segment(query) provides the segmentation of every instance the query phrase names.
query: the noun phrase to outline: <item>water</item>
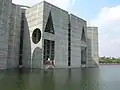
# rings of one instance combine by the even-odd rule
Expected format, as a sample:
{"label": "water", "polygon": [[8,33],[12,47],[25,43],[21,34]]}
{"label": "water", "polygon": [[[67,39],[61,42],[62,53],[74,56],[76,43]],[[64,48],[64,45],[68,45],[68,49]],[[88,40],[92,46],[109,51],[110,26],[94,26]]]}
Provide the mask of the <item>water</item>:
{"label": "water", "polygon": [[100,68],[89,68],[79,69],[81,68],[75,69],[60,69],[52,71],[53,70],[46,71],[38,70],[30,71],[26,70],[20,71],[1,71],[0,74],[0,90],[120,90],[120,65],[103,65],[105,66],[100,66]]}
{"label": "water", "polygon": [[120,65],[103,65],[105,66],[100,66],[100,77],[102,82],[101,85],[102,83],[101,87],[102,89],[100,90],[120,90]]}

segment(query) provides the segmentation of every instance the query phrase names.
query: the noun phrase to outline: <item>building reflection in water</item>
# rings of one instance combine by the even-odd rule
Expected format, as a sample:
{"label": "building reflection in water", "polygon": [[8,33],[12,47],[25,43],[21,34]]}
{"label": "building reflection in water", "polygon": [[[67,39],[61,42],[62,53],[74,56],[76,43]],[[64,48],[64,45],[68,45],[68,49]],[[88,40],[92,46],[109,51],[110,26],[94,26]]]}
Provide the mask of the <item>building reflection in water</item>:
{"label": "building reflection in water", "polygon": [[46,71],[40,70],[34,70],[31,72],[27,70],[25,70],[19,73],[20,72],[1,72],[0,77],[0,89],[3,90],[100,90],[99,87],[99,69],[91,68],[85,68],[83,69],[66,69],[50,70]]}

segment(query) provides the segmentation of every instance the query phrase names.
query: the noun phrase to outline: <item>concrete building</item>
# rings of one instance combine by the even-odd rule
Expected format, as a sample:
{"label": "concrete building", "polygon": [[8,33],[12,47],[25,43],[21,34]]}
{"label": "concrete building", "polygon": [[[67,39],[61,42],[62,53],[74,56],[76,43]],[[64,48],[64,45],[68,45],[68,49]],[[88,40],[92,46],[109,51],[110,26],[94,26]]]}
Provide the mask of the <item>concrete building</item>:
{"label": "concrete building", "polygon": [[[9,2],[6,1],[0,2],[2,10],[0,15],[1,17],[0,21],[2,22],[2,19],[6,19],[5,27],[1,22],[0,26],[1,26],[0,30],[3,31],[4,27],[7,28],[5,32],[7,33],[7,35],[3,37],[0,38],[0,43],[4,39],[5,42],[0,45],[0,49],[4,51],[2,52],[1,50],[0,53],[0,68],[14,68],[20,65],[21,65],[26,68],[37,68],[41,69],[45,68],[46,64],[46,60],[51,59],[49,60],[54,60],[55,64],[55,68],[73,68],[80,67],[85,64],[85,65],[92,66],[92,64],[94,64],[98,65],[98,38],[98,33],[93,33],[98,31],[96,27],[95,30],[88,28],[87,27],[86,21],[72,14],[70,14],[66,11],[59,8],[51,4],[44,1],[35,5],[31,7],[30,8],[25,6],[12,4],[12,0],[9,0]],[[9,10],[9,14],[7,11],[6,17],[2,14],[4,14],[4,3],[10,4],[5,7]],[[89,53],[94,53],[95,50],[96,54],[91,54],[92,56],[89,55]],[[91,63],[92,60],[97,62]],[[27,7],[24,10],[23,7]],[[3,56],[3,52],[6,54]],[[92,57],[93,59],[90,58]]]}
{"label": "concrete building", "polygon": [[18,5],[12,4],[10,11],[11,11],[10,18],[9,28],[8,41],[8,57],[7,68],[14,68],[19,64],[19,60],[20,52],[19,54],[20,50],[20,40],[21,26],[21,21],[22,13],[21,15],[22,10],[20,6]]}
{"label": "concrete building", "polygon": [[7,16],[10,16],[10,12],[8,12],[9,10],[10,5],[11,7],[11,2],[10,4],[11,0],[5,1],[6,0],[2,0],[1,2],[0,0],[0,68],[6,68],[7,64],[7,60],[8,50],[8,38],[9,24],[9,17]]}
{"label": "concrete building", "polygon": [[99,49],[98,45],[99,47],[98,40],[98,27],[87,27],[87,31],[88,41],[88,65],[91,66],[95,66],[99,64],[99,59],[98,61],[99,57],[98,59],[99,56],[99,54],[98,51],[99,53],[98,47]]}
{"label": "concrete building", "polygon": [[22,6],[13,4],[12,1],[13,0],[1,0],[0,3],[0,67],[1,69],[14,68],[18,66],[16,65],[19,65],[20,49],[20,42],[21,44],[20,39],[21,31],[22,11]]}
{"label": "concrete building", "polygon": [[20,28],[21,18],[19,17],[21,17],[20,13],[21,15],[20,11],[20,7],[14,4],[12,4],[12,0],[1,0],[0,3],[1,4],[0,7],[1,11],[0,9],[0,68],[4,68],[3,69],[16,67],[17,63],[18,64],[17,62],[19,58],[19,45],[20,41],[19,40]]}

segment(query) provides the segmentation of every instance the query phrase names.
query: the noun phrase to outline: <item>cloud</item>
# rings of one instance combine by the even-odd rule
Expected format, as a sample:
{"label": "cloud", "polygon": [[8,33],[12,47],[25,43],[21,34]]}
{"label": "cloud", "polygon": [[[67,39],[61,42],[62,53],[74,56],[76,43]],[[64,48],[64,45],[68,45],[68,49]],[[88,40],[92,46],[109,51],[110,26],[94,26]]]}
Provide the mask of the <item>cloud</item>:
{"label": "cloud", "polygon": [[[55,5],[65,10],[68,10],[74,5],[75,1],[76,0],[45,0],[46,1],[53,4],[54,5]],[[18,4],[27,5],[28,6],[32,6],[44,0],[14,0],[13,1],[13,3]]]}
{"label": "cloud", "polygon": [[92,20],[88,23],[89,25],[98,26],[99,28],[99,37],[100,43],[99,41],[100,45],[100,56],[109,56],[120,57],[120,5],[113,7],[106,7],[102,8],[96,19]]}

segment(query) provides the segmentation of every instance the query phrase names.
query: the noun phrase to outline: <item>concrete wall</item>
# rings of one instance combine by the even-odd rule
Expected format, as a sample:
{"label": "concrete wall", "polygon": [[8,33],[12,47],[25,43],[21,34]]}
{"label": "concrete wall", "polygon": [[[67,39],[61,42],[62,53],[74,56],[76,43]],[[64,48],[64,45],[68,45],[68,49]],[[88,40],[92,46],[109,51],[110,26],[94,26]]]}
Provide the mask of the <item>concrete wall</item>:
{"label": "concrete wall", "polygon": [[81,46],[86,47],[86,45],[82,45],[81,39],[82,34],[82,30],[84,26],[85,28],[84,27],[85,33],[86,36],[87,34],[86,25],[86,21],[83,20],[79,18],[74,15],[70,14],[71,26],[71,61],[72,59],[71,63],[71,67],[80,67],[81,63],[81,47],[83,47]]}
{"label": "concrete wall", "polygon": [[1,0],[0,3],[0,68],[5,68],[3,69],[9,68],[13,68],[17,66],[18,65],[19,55],[19,50],[20,38],[20,34],[21,18],[21,10],[20,6],[18,6],[14,4],[12,4],[12,0]]}
{"label": "concrete wall", "polygon": [[8,63],[7,61],[8,68],[12,68],[17,67],[18,63],[19,64],[18,60],[19,62],[19,51],[20,47],[19,49],[20,43],[20,38],[21,24],[21,10],[20,6],[18,6],[14,4],[13,3],[10,9],[11,12],[10,17],[9,30],[9,34],[8,39],[9,37],[8,42]]}
{"label": "concrete wall", "polygon": [[[42,2],[26,10],[26,20],[25,24],[24,41],[24,52],[23,57],[24,55],[24,61],[23,59],[25,66],[24,64],[25,68],[27,66],[26,63],[27,63],[29,68],[43,68],[43,61],[44,43],[44,39],[52,40],[55,41],[55,64],[56,68],[67,68],[68,66],[68,30],[69,18],[70,16],[71,30],[71,67],[80,67],[81,63],[81,47],[85,47],[87,46],[86,42],[85,45],[81,42],[81,38],[83,26],[85,31],[85,36],[87,37],[86,21],[79,18],[74,15],[70,14],[69,16],[68,12],[61,9],[57,7],[46,2]],[[42,36],[42,37],[39,43],[35,44],[32,41],[32,34],[34,30],[34,29],[38,28],[41,30]],[[52,33],[45,32],[45,29],[50,12],[52,17],[55,34],[50,34]],[[34,53],[32,52],[36,49],[34,48],[38,48],[40,49],[39,53]],[[33,59],[33,56],[36,57],[34,61]],[[31,65],[36,64],[34,67]],[[27,60],[29,61],[26,61]]]}
{"label": "concrete wall", "polygon": [[0,68],[6,69],[7,67],[7,61],[8,57],[7,59],[8,51],[8,37],[9,25],[10,21],[9,20],[10,14],[10,10],[12,2],[11,0],[0,0]]}
{"label": "concrete wall", "polygon": [[[42,68],[42,62],[43,64],[42,59],[42,46],[43,30],[43,3],[44,2],[40,3],[36,5],[35,5],[32,7],[26,10],[26,16],[25,27],[24,36],[24,40],[23,51],[24,49],[23,53],[23,57],[24,67],[31,68]],[[41,40],[36,44],[34,44],[32,40],[32,36],[33,32],[36,28],[39,28],[41,32]],[[39,47],[39,51],[35,51],[38,49]]]}
{"label": "concrete wall", "polygon": [[99,55],[98,50],[98,28],[96,27],[87,27],[88,43],[88,66],[94,66],[95,64],[95,66],[99,64],[99,60],[98,59]]}
{"label": "concrete wall", "polygon": [[68,12],[65,11],[61,9],[46,2],[44,2],[44,14],[43,21],[44,27],[43,25],[44,29],[43,27],[44,31],[46,26],[47,21],[50,11],[51,11],[52,18],[53,22],[53,26],[54,28],[55,34],[51,34],[46,32],[44,32],[44,39],[54,40],[55,42],[55,64],[56,68],[64,68],[68,66]]}
{"label": "concrete wall", "polygon": [[[81,49],[87,47],[88,49],[88,58],[86,55],[86,60],[88,60],[88,65],[94,65],[98,64],[98,28],[94,27],[90,27],[86,28],[86,21],[72,14],[68,14],[68,12],[48,3],[44,1],[31,7],[26,10],[27,9],[22,9],[20,5],[18,5],[12,4],[12,0],[1,0],[0,3],[0,68],[13,68],[19,65],[20,47],[20,43],[21,23],[21,21],[24,27],[23,38],[23,46],[22,59],[23,67],[30,68],[43,68],[43,63],[44,43],[44,39],[52,40],[55,41],[55,64],[56,68],[68,68],[68,35],[69,23],[71,24],[71,28],[70,26],[71,32],[71,67],[80,67],[81,63]],[[53,34],[46,32],[45,31],[46,24],[50,13],[51,12],[55,34]],[[33,33],[36,28],[39,28],[41,33],[41,38],[39,42],[37,44],[33,43],[32,36]],[[81,39],[83,27],[84,27],[85,35],[86,39],[87,37],[89,38],[85,41],[87,42],[82,42]],[[22,12],[24,16],[22,19]]]}
{"label": "concrete wall", "polygon": [[26,15],[25,15],[26,11],[27,10],[22,9],[22,12],[25,16],[24,15],[22,19],[23,19],[23,23],[22,24],[24,25],[23,30],[24,28],[23,33],[23,47],[22,60],[23,64],[22,62],[23,66],[23,67],[30,68],[31,63],[30,65],[31,57],[31,45],[30,36],[28,24]]}

